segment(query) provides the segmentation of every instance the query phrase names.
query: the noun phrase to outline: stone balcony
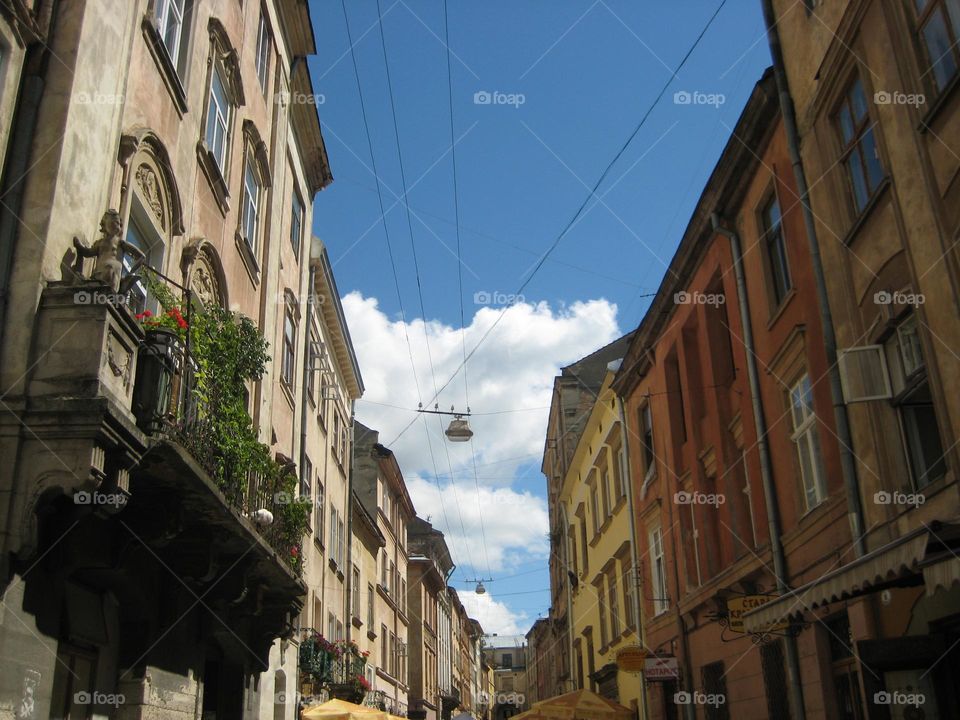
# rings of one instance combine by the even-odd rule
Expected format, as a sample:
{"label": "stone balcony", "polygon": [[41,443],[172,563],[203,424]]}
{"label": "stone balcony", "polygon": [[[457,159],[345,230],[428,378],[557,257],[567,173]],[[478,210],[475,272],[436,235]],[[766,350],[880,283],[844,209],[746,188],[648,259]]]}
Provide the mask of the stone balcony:
{"label": "stone balcony", "polygon": [[[290,563],[290,549],[274,547],[281,536],[276,525],[256,525],[250,516],[254,510],[271,510],[276,499],[271,488],[259,487],[254,477],[243,497],[227,497],[217,486],[203,460],[175,430],[177,422],[159,432],[145,433],[132,412],[144,333],[130,311],[107,288],[51,283],[42,293],[37,319],[35,347],[23,395],[10,399],[19,412],[21,426],[18,471],[12,494],[17,521],[10,530],[18,563],[24,566],[45,551],[55,530],[67,529],[59,552],[57,573],[123,599],[120,622],[147,623],[128,651],[131,661],[149,664],[153,646],[160,641],[161,626],[142,620],[159,601],[151,589],[166,584],[185,594],[185,602],[198,598],[205,614],[200,635],[217,643],[225,656],[246,657],[250,667],[265,667],[270,646],[277,637],[285,636],[302,605],[305,587]],[[25,606],[43,602],[27,593]]]}

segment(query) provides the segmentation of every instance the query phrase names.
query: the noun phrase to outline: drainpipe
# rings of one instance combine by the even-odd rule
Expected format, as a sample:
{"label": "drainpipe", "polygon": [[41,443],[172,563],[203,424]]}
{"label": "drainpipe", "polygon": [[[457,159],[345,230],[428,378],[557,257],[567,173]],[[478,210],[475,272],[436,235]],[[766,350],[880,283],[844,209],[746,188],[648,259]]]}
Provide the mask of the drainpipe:
{"label": "drainpipe", "polygon": [[352,552],[353,494],[355,447],[354,439],[355,419],[355,410],[353,401],[351,401],[351,415],[349,435],[350,441],[350,465],[347,475],[347,498],[345,504],[347,508],[346,527],[346,533],[347,555],[345,572],[346,576],[345,590],[346,594],[344,606],[347,610],[345,620],[346,639],[350,641],[352,632],[352,613],[355,609],[350,606],[353,579],[352,568]]}
{"label": "drainpipe", "polygon": [[[742,328],[753,416],[758,436],[757,444],[760,460],[761,476],[770,535],[771,551],[778,589],[782,595],[789,590],[785,554],[781,537],[782,533],[778,509],[776,486],[773,482],[769,443],[767,439],[768,429],[761,399],[760,387],[742,256],[742,248],[738,234],[724,226],[718,213],[714,212],[711,216],[713,231],[729,239],[737,290],[737,300]],[[792,716],[798,719],[805,718],[798,650],[795,636],[788,635],[784,638],[785,652]]]}
{"label": "drainpipe", "polygon": [[840,453],[841,467],[847,498],[848,514],[856,557],[865,555],[864,524],[859,485],[847,410],[844,402],[837,356],[837,342],[826,285],[814,215],[809,200],[809,190],[800,154],[800,139],[793,102],[790,94],[775,16],[771,0],[762,0],[763,12],[790,157],[800,198],[817,295]]}
{"label": "drainpipe", "polygon": [[[637,537],[634,496],[634,486],[629,476],[630,460],[628,439],[628,428],[623,399],[617,395],[617,403],[621,426],[621,445],[623,449],[626,468],[620,468],[627,488],[627,508],[629,512],[630,524],[631,555],[632,569],[630,581],[636,583],[633,592],[634,617],[637,624],[637,635],[641,646],[646,647],[643,631],[644,629],[641,612],[639,576],[639,560],[637,552]],[[641,720],[647,720],[647,689],[645,677],[641,674]]]}

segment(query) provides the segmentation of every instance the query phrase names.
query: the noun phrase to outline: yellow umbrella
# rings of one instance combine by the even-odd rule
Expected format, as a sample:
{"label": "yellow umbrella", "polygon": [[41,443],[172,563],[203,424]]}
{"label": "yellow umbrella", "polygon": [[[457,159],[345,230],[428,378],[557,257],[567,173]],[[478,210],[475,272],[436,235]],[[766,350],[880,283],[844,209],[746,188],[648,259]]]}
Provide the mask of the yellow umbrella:
{"label": "yellow umbrella", "polygon": [[301,717],[305,720],[394,720],[395,716],[388,715],[386,712],[373,708],[359,705],[338,699],[334,699],[309,707],[303,710]]}
{"label": "yellow umbrella", "polygon": [[[630,720],[635,715],[631,709],[607,699],[591,691],[583,689],[535,703],[529,713],[534,713],[550,720]],[[538,720],[535,716],[528,720]]]}

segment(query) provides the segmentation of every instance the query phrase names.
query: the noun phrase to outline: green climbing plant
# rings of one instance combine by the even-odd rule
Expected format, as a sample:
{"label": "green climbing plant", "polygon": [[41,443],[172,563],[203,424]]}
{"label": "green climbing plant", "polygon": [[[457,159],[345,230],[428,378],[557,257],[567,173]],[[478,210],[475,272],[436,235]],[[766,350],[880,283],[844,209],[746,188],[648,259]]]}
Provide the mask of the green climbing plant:
{"label": "green climbing plant", "polygon": [[302,569],[302,539],[306,531],[311,503],[298,497],[297,476],[275,459],[269,447],[260,441],[248,412],[247,384],[261,380],[270,359],[268,343],[250,318],[215,305],[207,305],[195,300],[190,307],[189,324],[176,320],[186,315],[175,295],[153,272],[145,271],[144,284],[163,310],[157,316],[174,318],[171,329],[179,331],[184,342],[189,331],[190,355],[193,364],[192,417],[181,428],[179,438],[206,468],[228,500],[234,505],[243,506],[248,497],[252,478],[257,482],[257,500],[269,504],[274,513],[274,523],[264,529],[264,535],[289,566],[299,573]]}

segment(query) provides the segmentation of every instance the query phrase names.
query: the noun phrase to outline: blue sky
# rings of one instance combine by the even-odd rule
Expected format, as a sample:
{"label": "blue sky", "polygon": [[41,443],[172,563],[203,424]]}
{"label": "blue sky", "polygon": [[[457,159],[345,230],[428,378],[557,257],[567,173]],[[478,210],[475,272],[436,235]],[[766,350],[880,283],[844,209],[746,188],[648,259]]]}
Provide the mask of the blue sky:
{"label": "blue sky", "polygon": [[[310,62],[335,183],[317,197],[314,230],[328,245],[369,390],[357,415],[390,442],[415,415],[410,409],[432,397],[434,384],[442,386],[462,359],[462,342],[470,350],[503,309],[496,303],[518,289],[531,266],[563,229],[720,3],[716,0],[639,3],[622,0],[448,0],[465,326],[462,333],[443,0],[380,0],[381,25],[376,0],[346,0],[377,171],[387,214],[383,225],[342,7],[338,0],[311,3],[318,53]],[[489,594],[475,610],[489,630],[522,631],[549,606],[542,480],[539,469],[550,384],[557,369],[637,325],[664,272],[702,188],[752,88],[769,62],[759,1],[729,1],[599,192],[601,197],[560,244],[468,367],[470,398],[475,417],[477,473],[469,447],[445,444],[439,420],[419,418],[394,444],[420,512],[449,534],[456,563],[453,586],[467,589],[464,579],[493,576]],[[403,186],[380,29],[386,45],[410,214],[396,201]],[[466,404],[462,373],[439,400],[444,407]],[[400,322],[400,306],[385,237],[385,224],[392,244],[406,324]],[[421,313],[412,249],[416,250],[424,306]]]}

